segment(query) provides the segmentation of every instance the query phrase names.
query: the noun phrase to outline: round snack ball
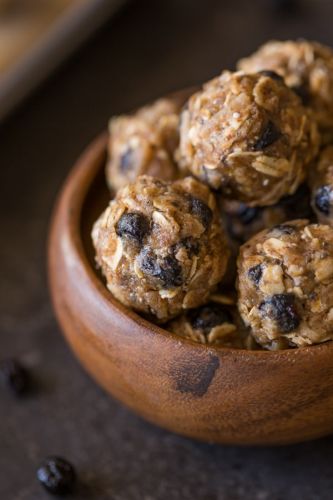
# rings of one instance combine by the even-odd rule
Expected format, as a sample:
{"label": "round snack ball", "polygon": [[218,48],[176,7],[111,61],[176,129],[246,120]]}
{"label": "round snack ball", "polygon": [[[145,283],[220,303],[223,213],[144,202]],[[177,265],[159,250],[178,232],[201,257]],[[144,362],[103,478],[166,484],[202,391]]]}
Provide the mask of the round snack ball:
{"label": "round snack ball", "polygon": [[120,302],[156,319],[160,322],[164,322],[181,313],[183,309],[194,308],[206,302],[211,291],[224,275],[227,265],[229,253],[214,196],[207,186],[190,177],[172,183],[141,175],[135,183],[123,188],[95,224],[92,235],[98,262],[107,281],[108,288]]}
{"label": "round snack ball", "polygon": [[290,346],[299,347],[323,342],[333,338],[333,229],[326,225],[309,224],[307,220],[298,220],[283,224],[261,232],[241,247],[238,265],[239,310],[246,325],[251,327],[253,336],[260,345],[269,349],[277,349]]}
{"label": "round snack ball", "polygon": [[204,85],[203,90],[193,95],[181,115],[179,156],[181,164],[189,169],[192,173],[215,189],[219,189],[225,197],[241,201],[251,206],[262,206],[274,204],[283,196],[294,193],[304,179],[306,166],[317,153],[319,140],[316,125],[296,94],[285,85],[282,78],[265,73],[251,74],[223,72],[221,76]]}
{"label": "round snack ball", "polygon": [[331,145],[325,148],[322,152],[315,167],[312,171],[309,179],[312,192],[312,206],[317,216],[319,222],[333,226],[333,146]]}
{"label": "round snack ball", "polygon": [[166,180],[175,180],[178,176],[178,170],[173,158],[174,153],[179,141],[178,125],[179,121],[179,114],[182,103],[179,99],[163,98],[138,110],[135,114],[116,117],[111,119],[109,125],[109,142],[108,146],[109,156],[106,171],[107,182],[112,192],[136,180],[139,175],[149,175]]}
{"label": "round snack ball", "polygon": [[239,61],[238,68],[246,72],[256,72],[262,70],[272,70],[283,77],[287,85],[293,89],[301,98],[304,104],[312,109],[325,142],[333,138],[333,51],[328,47],[316,42],[311,42],[303,40],[295,41],[270,41],[263,45],[252,55]]}
{"label": "round snack ball", "polygon": [[253,338],[245,327],[236,308],[219,304],[214,302],[210,302],[196,309],[189,310],[173,320],[167,326],[168,330],[184,338],[203,344],[242,349],[255,349],[255,342]]}
{"label": "round snack ball", "polygon": [[225,222],[225,227],[230,238],[236,245],[237,248],[261,230],[269,228],[295,218],[309,218],[313,217],[310,202],[310,192],[307,185],[303,184],[294,194],[281,198],[277,204],[265,207],[250,207],[238,201],[221,199],[222,212],[222,216]]}

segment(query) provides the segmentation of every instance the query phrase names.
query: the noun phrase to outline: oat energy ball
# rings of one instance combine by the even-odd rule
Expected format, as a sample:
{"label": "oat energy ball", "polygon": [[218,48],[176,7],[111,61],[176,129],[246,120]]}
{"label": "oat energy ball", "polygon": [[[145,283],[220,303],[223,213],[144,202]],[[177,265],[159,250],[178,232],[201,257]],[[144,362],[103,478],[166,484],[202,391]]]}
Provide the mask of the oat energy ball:
{"label": "oat energy ball", "polygon": [[330,48],[319,43],[302,40],[295,41],[271,41],[263,45],[251,56],[239,61],[238,68],[246,72],[256,72],[262,70],[272,70],[284,77],[286,84],[292,88],[302,99],[304,104],[310,107],[313,111],[321,132],[329,138],[333,138],[333,52]]}
{"label": "oat energy ball", "polygon": [[299,347],[326,341],[333,338],[333,229],[326,225],[308,224],[308,220],[298,220],[276,226],[272,229],[263,231],[241,247],[238,265],[239,310],[246,325],[251,327],[253,336],[260,345],[269,349],[275,349],[294,346]]}
{"label": "oat energy ball", "polygon": [[319,221],[320,222],[333,226],[333,146],[331,145],[325,148],[322,152],[314,169],[312,169],[310,177],[310,184],[312,191],[312,205]]}
{"label": "oat energy ball", "polygon": [[123,188],[95,224],[92,235],[98,262],[107,281],[108,288],[120,302],[158,320],[163,322],[181,313],[183,309],[198,307],[207,301],[210,292],[221,279],[226,269],[229,255],[214,196],[207,186],[190,177],[171,183],[143,175],[133,184]]}
{"label": "oat energy ball", "polygon": [[262,206],[274,204],[283,196],[294,193],[304,179],[306,166],[317,152],[319,139],[315,122],[310,117],[296,94],[287,87],[279,76],[270,72],[249,75],[241,72],[233,73],[225,72],[220,76],[207,83],[202,90],[191,97],[181,116],[179,157],[182,165],[188,167],[194,175],[209,184],[212,188],[221,190],[224,196],[241,201],[251,206]]}
{"label": "oat energy ball", "polygon": [[241,349],[255,349],[255,343],[242,321],[236,308],[218,304],[214,302],[210,302],[196,309],[189,310],[173,320],[167,326],[168,330],[180,336],[202,344],[214,345],[224,347],[229,347]]}
{"label": "oat energy ball", "polygon": [[274,226],[295,218],[313,218],[313,214],[310,203],[310,191],[306,184],[302,184],[294,194],[284,197],[276,204],[265,207],[250,207],[241,202],[225,199],[221,200],[222,210],[222,215],[225,222],[225,227],[230,238],[236,243],[243,243],[260,231]]}
{"label": "oat energy ball", "polygon": [[140,175],[149,175],[166,180],[175,180],[178,175],[177,167],[173,159],[174,152],[179,142],[178,126],[179,120],[179,114],[182,102],[174,98],[161,98],[154,103],[138,110],[135,114],[116,117],[110,120],[109,129],[110,134],[108,147],[109,153],[109,158],[106,171],[107,181],[112,192],[134,181]]}

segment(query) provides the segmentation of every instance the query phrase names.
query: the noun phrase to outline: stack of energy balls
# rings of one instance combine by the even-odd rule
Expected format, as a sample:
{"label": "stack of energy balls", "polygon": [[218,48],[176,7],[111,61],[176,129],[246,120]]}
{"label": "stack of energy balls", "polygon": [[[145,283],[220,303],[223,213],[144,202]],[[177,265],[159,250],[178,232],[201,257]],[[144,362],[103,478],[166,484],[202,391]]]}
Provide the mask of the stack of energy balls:
{"label": "stack of energy balls", "polygon": [[93,228],[92,235],[98,265],[106,279],[107,287],[116,299],[175,334],[205,344],[244,349],[282,349],[319,343],[333,339],[333,50],[318,43],[302,41],[267,42],[251,56],[238,62],[238,72],[224,71],[185,101],[180,96],[161,99],[131,115],[113,118],[110,123],[109,153],[107,180],[114,197]]}

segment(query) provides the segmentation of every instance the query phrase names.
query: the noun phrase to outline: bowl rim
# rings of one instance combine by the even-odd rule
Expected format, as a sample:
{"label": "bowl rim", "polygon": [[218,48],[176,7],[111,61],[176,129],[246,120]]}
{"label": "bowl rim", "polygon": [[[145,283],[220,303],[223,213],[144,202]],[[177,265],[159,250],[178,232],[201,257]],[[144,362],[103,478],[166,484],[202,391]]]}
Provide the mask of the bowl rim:
{"label": "bowl rim", "polygon": [[333,349],[333,341],[327,341],[319,344],[273,351],[267,350],[257,350],[237,349],[230,347],[217,346],[210,344],[201,344],[186,338],[181,337],[151,322],[125,306],[115,299],[105,285],[91,265],[83,242],[81,224],[83,206],[92,184],[101,168],[101,164],[105,165],[105,159],[107,148],[108,132],[104,131],[95,138],[84,150],[75,163],[68,175],[58,196],[52,216],[51,228],[54,224],[60,202],[66,207],[66,220],[67,242],[70,246],[71,254],[76,260],[76,265],[95,294],[101,295],[104,302],[111,310],[116,310],[118,315],[126,318],[140,328],[181,344],[199,350],[207,350],[217,355],[224,355],[229,354],[234,356],[241,355],[253,358],[275,360],[279,357],[299,358],[320,353],[329,349]]}

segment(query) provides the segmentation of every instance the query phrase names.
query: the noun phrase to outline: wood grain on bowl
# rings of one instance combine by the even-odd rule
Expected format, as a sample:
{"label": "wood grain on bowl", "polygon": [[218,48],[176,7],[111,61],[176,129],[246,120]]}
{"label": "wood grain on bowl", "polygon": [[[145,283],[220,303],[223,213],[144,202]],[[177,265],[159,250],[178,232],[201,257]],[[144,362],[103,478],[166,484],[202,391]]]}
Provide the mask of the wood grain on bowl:
{"label": "wood grain on bowl", "polygon": [[177,433],[204,441],[247,445],[284,444],[303,441],[329,434],[333,431],[333,342],[311,347],[273,352],[236,350],[225,348],[206,347],[176,336],[150,323],[124,307],[111,296],[95,268],[90,235],[92,223],[105,206],[108,199],[104,178],[107,138],[104,133],[88,149],[79,160],[66,181],[55,208],[49,240],[49,280],[55,311],[68,342],[79,360],[97,381],[117,399],[149,421]]}

